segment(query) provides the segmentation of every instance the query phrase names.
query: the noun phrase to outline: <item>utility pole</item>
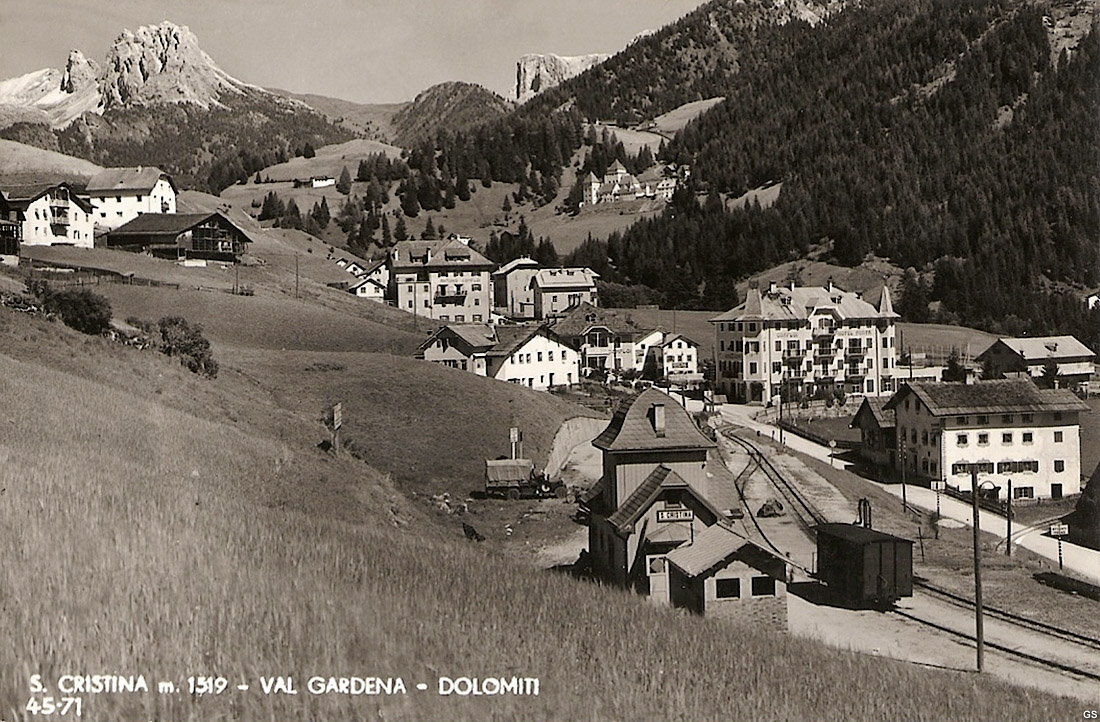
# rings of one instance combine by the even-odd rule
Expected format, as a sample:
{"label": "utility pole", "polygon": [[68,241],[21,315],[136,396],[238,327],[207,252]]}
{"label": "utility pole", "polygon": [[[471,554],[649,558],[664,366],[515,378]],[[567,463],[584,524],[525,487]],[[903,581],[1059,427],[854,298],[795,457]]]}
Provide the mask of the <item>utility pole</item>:
{"label": "utility pole", "polygon": [[1012,533],[1012,518],[1013,514],[1012,503],[1012,479],[1007,479],[1007,511],[1006,518],[1007,522],[1006,537],[1006,556],[1011,557],[1011,551],[1012,543],[1011,539]]}
{"label": "utility pole", "polygon": [[906,440],[903,434],[908,432],[903,429],[900,441],[901,443],[901,481],[902,489],[903,509],[908,512],[906,485],[907,460],[906,456]]}
{"label": "utility pole", "polygon": [[299,297],[299,257],[297,253],[295,255],[295,298],[298,299]]}
{"label": "utility pole", "polygon": [[980,531],[980,515],[978,496],[978,465],[972,462],[970,469],[972,489],[973,523],[973,548],[975,595],[975,634],[977,650],[976,666],[979,673],[983,672],[984,664],[984,634],[981,568]]}

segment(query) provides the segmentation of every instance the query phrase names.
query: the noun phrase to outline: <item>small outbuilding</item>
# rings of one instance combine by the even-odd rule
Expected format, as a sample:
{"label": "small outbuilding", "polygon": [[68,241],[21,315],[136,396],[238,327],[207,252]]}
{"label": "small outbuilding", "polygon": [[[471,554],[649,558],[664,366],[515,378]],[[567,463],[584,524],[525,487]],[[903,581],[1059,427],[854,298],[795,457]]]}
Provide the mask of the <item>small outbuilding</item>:
{"label": "small outbuilding", "polygon": [[[785,560],[770,553],[721,522],[703,530],[689,543],[676,548],[666,555],[668,598],[672,605],[709,617],[727,619],[734,622],[772,631],[787,631],[787,565]],[[654,579],[664,567],[659,560],[650,560],[651,595],[657,597],[661,584]]]}
{"label": "small outbuilding", "polygon": [[890,468],[894,468],[897,445],[896,424],[893,411],[887,411],[884,407],[889,399],[885,397],[864,397],[850,425],[851,428],[858,428],[860,432],[859,455],[872,464]]}

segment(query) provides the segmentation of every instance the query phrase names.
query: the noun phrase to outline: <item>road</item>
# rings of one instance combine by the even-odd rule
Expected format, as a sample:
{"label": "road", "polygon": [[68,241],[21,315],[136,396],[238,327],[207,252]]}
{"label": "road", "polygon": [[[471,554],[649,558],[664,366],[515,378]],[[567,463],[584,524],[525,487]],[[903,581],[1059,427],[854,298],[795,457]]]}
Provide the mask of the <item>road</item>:
{"label": "road", "polygon": [[[1100,552],[1063,541],[1062,547],[1064,568],[1095,584],[1100,584]],[[1035,553],[1058,565],[1058,540],[1041,534],[1046,528],[1033,528],[1026,531],[1018,529],[1013,532],[1012,543]],[[752,414],[759,413],[760,407],[728,404],[721,407],[722,419],[760,432],[778,439],[778,430],[773,426],[761,423],[752,418]],[[829,448],[786,431],[783,435],[784,442],[788,447],[828,463],[844,463],[832,458]],[[972,505],[941,494],[940,503],[941,516],[968,526],[973,524]],[[937,493],[927,488],[908,484],[905,490],[908,504],[932,513],[937,507]],[[998,536],[1003,540],[1007,538],[1007,520],[1002,516],[983,510],[979,514],[980,529]],[[902,487],[897,484],[880,484],[882,489],[897,496],[902,497]]]}

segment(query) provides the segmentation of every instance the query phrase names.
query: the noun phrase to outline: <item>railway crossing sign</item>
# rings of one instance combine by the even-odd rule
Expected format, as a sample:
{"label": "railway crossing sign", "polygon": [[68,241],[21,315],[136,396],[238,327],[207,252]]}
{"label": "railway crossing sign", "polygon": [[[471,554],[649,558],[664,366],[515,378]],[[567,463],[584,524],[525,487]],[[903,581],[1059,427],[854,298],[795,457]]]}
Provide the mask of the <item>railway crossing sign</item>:
{"label": "railway crossing sign", "polygon": [[943,480],[931,480],[931,489],[937,492],[937,493],[942,492],[946,489],[946,482]]}

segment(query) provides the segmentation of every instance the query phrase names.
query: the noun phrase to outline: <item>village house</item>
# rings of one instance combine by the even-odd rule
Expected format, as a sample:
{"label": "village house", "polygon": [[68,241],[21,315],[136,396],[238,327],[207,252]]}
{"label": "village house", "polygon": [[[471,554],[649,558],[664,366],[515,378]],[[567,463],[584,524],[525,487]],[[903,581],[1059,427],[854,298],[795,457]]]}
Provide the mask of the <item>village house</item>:
{"label": "village house", "polygon": [[352,273],[358,280],[348,287],[348,291],[359,297],[377,301],[385,302],[389,286],[390,271],[387,257],[362,265],[358,261],[346,262],[345,269]]}
{"label": "village house", "polygon": [[145,252],[157,256],[175,259],[202,259],[235,262],[239,260],[254,239],[250,233],[238,225],[222,212],[204,212],[180,214],[142,214],[107,234],[107,247],[136,252]]}
{"label": "village house", "polygon": [[682,334],[676,333],[665,336],[662,342],[650,347],[648,351],[652,359],[653,376],[666,378],[675,383],[684,384],[702,381],[702,376],[699,371],[698,360],[699,344]]}
{"label": "village house", "polygon": [[367,276],[362,276],[358,280],[348,287],[348,291],[360,298],[364,298],[385,303],[386,288],[385,284],[374,278]]}
{"label": "village house", "polygon": [[534,305],[534,317],[539,320],[550,319],[561,317],[570,309],[584,303],[594,306],[598,305],[598,296],[596,284],[597,273],[587,268],[551,268],[536,271],[530,281]]}
{"label": "village house", "polygon": [[394,301],[397,308],[419,315],[447,322],[464,323],[483,323],[489,321],[491,311],[490,274],[494,264],[465,243],[457,240],[401,241],[393,248],[389,261],[390,273],[388,297]]}
{"label": "village house", "polygon": [[861,294],[841,290],[830,282],[826,287],[777,286],[773,281],[765,291],[750,286],[744,303],[710,321],[715,327],[715,363],[719,391],[740,400],[754,402],[769,401],[783,390],[790,396],[840,389],[849,394],[872,396],[893,393],[897,371],[895,322],[899,315],[893,312],[889,289],[883,286],[877,307],[862,299]]}
{"label": "village house", "polygon": [[[41,182],[24,185],[7,185],[0,188],[0,219],[20,224],[20,243],[30,246],[71,245],[91,249],[94,245],[94,234],[93,207],[87,200],[80,196],[75,187],[66,182]],[[7,245],[11,245],[11,234],[9,230]]]}
{"label": "village house", "polygon": [[1035,379],[1044,377],[1046,365],[1053,363],[1057,370],[1056,382],[1058,387],[1087,390],[1094,373],[1095,354],[1072,335],[1028,338],[1000,338],[975,359],[983,365],[988,361],[995,376],[1007,376],[1018,373],[1025,373]]}
{"label": "village house", "polygon": [[535,319],[534,292],[530,282],[540,268],[539,263],[530,258],[522,257],[509,262],[491,274],[494,312],[515,320]]}
{"label": "village house", "polygon": [[171,177],[156,167],[137,166],[105,169],[90,179],[85,191],[95,209],[95,223],[106,228],[114,229],[134,219],[140,214],[170,214],[176,212],[177,190]]}
{"label": "village house", "polygon": [[302,179],[294,178],[292,187],[297,188],[307,187],[312,188],[321,188],[335,186],[336,180],[329,176],[316,176],[306,179]]}
{"label": "village house", "polygon": [[1011,480],[1013,499],[1060,498],[1081,492],[1081,479],[1079,414],[1088,410],[1088,406],[1067,389],[1040,389],[1030,380],[1025,378],[976,382],[972,384],[937,382],[905,382],[883,408],[895,414],[897,446],[896,469],[904,467],[910,479],[942,479],[949,485],[969,492],[971,484],[970,464],[978,464],[982,480],[991,480],[1002,492]]}
{"label": "village house", "polygon": [[597,307],[585,301],[570,310],[559,320],[551,326],[553,331],[580,352],[582,368],[641,372],[644,368],[649,348],[660,343],[664,336],[662,330],[643,328],[627,316],[612,310]]}
{"label": "village house", "polygon": [[589,511],[589,551],[593,574],[603,581],[653,596],[655,601],[667,604],[670,600],[665,556],[672,550],[699,537],[709,527],[728,520],[737,504],[731,476],[715,453],[717,446],[698,429],[688,413],[667,394],[650,388],[620,406],[604,431],[592,443],[603,455],[602,479],[582,498]]}
{"label": "village house", "polygon": [[886,397],[864,397],[849,427],[859,429],[861,437],[858,454],[874,466],[895,469],[897,444],[894,414],[886,410],[885,405],[890,400]]}
{"label": "village house", "polygon": [[576,383],[579,377],[579,358],[576,352],[558,339],[544,326],[517,326],[482,324],[453,324],[441,327],[421,345],[418,354],[425,360],[503,381],[519,384],[539,390]]}

